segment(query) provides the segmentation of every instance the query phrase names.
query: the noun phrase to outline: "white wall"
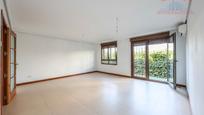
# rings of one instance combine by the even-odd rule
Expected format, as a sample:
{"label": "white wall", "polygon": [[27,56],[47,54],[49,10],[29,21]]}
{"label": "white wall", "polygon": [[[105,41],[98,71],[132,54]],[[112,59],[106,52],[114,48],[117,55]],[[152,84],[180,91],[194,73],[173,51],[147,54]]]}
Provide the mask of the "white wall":
{"label": "white wall", "polygon": [[95,44],[83,43],[65,40],[46,37],[28,34],[22,33],[17,33],[17,63],[19,64],[17,67],[17,83],[28,82],[28,81],[39,80],[43,79],[72,74],[94,71],[96,63],[95,62],[96,54],[95,52],[96,46]]}
{"label": "white wall", "polygon": [[184,84],[185,86],[186,82],[186,36],[180,37],[181,36],[177,36],[176,45],[176,53],[177,63],[176,67],[177,65],[176,69],[177,73],[176,72],[177,76],[176,74],[177,78],[177,83],[180,84]]}
{"label": "white wall", "polygon": [[196,1],[192,1],[192,4],[190,17],[188,21],[188,28],[187,47],[187,83],[190,99],[193,115],[204,115],[204,6],[203,8],[204,1],[202,0],[194,0]]}
{"label": "white wall", "polygon": [[[97,61],[97,70],[105,72],[120,74],[124,75],[131,76],[131,53],[130,48],[131,48],[129,39],[124,39],[126,40],[118,40],[118,44],[117,42],[118,48],[118,65],[107,65],[101,64],[101,49],[100,44],[98,44]],[[185,44],[185,39],[179,38],[177,38],[177,61],[178,59],[177,68],[177,83],[185,85],[186,83],[186,67],[185,62],[186,64],[185,54],[186,50],[185,52],[186,47]]]}
{"label": "white wall", "polygon": [[[9,26],[8,22],[8,18],[7,17],[5,8],[3,0],[0,0],[0,10],[3,10],[3,14],[6,22],[7,24],[7,26]],[[1,19],[0,18],[0,20],[1,20]],[[0,29],[1,29],[1,28],[0,27]]]}

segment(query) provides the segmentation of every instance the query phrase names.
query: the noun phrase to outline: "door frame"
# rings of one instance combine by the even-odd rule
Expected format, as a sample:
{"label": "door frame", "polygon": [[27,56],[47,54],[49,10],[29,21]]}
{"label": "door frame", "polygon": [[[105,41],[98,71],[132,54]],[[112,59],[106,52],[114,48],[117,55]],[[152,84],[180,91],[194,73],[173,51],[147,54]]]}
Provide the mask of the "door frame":
{"label": "door frame", "polygon": [[4,94],[4,89],[3,74],[3,28],[5,24],[5,22],[3,14],[3,10],[1,10],[1,23],[0,21],[1,25],[1,46],[2,44],[1,48],[0,57],[1,55],[0,60],[1,58],[0,62],[1,60],[0,65],[0,80],[1,84],[0,82],[1,85],[0,88],[1,86],[0,91],[0,100],[1,98],[0,103],[0,115],[2,115],[2,111],[4,99],[3,100]]}
{"label": "door frame", "polygon": [[177,68],[176,63],[177,65],[176,52],[176,44],[177,46],[176,37],[177,36],[176,33],[172,33],[174,34],[170,35],[170,37],[173,37],[173,42],[174,46],[173,51],[173,83],[172,83],[167,80],[168,84],[174,88],[175,89],[176,89],[177,83],[176,84],[177,80],[176,74],[177,72]]}
{"label": "door frame", "polygon": [[[174,83],[173,88],[177,87],[176,86],[176,35],[175,33],[171,35],[169,31],[165,32],[164,32],[148,35],[142,36],[130,38],[131,46],[131,78],[142,79],[142,80],[153,81],[155,82],[171,84],[171,83],[163,81],[161,81],[153,80],[149,79],[149,63],[148,59],[149,57],[148,58],[149,49],[148,44],[150,43],[147,43],[151,40],[163,39],[167,39],[171,37],[172,36],[173,36],[174,50],[174,67],[173,71]],[[146,77],[144,78],[135,76],[134,73],[134,45],[135,43],[139,43],[140,42],[145,42],[146,44],[146,58],[145,56],[146,64],[145,62]]]}
{"label": "door frame", "polygon": [[7,89],[8,83],[6,81],[5,71],[8,71],[7,62],[7,55],[4,53],[6,53],[8,38],[8,33],[9,27],[8,27],[6,22],[5,19],[4,15],[3,14],[3,10],[2,13],[2,48],[3,54],[2,58],[3,56],[2,60],[3,62],[2,64],[3,74],[2,78],[3,76],[2,80],[3,78],[3,91],[2,89],[3,93],[3,105],[6,105],[7,103],[7,91],[8,93]]}
{"label": "door frame", "polygon": [[[3,42],[3,52],[7,54],[5,56],[4,54],[3,61],[4,70],[3,72],[4,76],[5,76],[7,77],[3,77],[4,85],[4,105],[6,105],[10,103],[15,96],[16,94],[16,35],[13,31],[8,28],[5,28]],[[12,92],[11,91],[11,74],[10,76],[11,71],[10,67],[11,61],[10,63],[11,55],[10,48],[11,42],[10,44],[11,40],[11,36],[14,36],[15,45],[14,48],[15,46],[14,55],[15,55],[14,58],[14,88]]]}
{"label": "door frame", "polygon": [[1,9],[2,25],[2,50],[1,50],[3,54],[2,57],[2,63],[1,68],[3,69],[2,76],[2,83],[3,81],[2,86],[3,84],[2,88],[3,96],[2,95],[3,105],[5,105],[9,104],[10,101],[15,97],[16,93],[16,50],[14,51],[15,55],[14,60],[14,64],[15,70],[14,68],[15,73],[13,74],[15,75],[14,82],[15,84],[14,89],[15,89],[12,93],[10,90],[10,44],[11,36],[14,36],[15,42],[15,49],[16,47],[16,35],[8,26],[4,17],[3,12]]}

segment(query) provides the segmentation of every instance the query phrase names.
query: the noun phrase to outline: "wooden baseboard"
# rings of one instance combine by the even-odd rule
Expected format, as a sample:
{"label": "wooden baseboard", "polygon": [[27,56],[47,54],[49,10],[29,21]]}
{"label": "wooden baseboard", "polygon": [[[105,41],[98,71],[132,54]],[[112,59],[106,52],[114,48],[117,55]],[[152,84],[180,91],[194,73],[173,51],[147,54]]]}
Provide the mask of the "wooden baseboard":
{"label": "wooden baseboard", "polygon": [[178,87],[182,87],[186,88],[186,85],[182,84],[177,84]]}
{"label": "wooden baseboard", "polygon": [[[160,81],[145,79],[137,77],[134,77],[134,78],[130,76],[126,75],[119,74],[115,73],[112,73],[100,71],[95,71],[95,72],[107,74],[112,75],[123,77],[136,79],[148,81],[155,82],[159,83],[168,84],[167,82]],[[178,87],[182,87],[186,88],[186,85],[181,84],[177,84]]]}
{"label": "wooden baseboard", "polygon": [[120,77],[124,77],[128,78],[141,80],[154,82],[167,84],[167,82],[158,81],[146,79],[137,77],[133,77],[126,75],[119,74],[115,73],[112,73],[100,71],[96,71],[96,72],[101,73],[112,75],[119,76]]}
{"label": "wooden baseboard", "polygon": [[[116,76],[129,78],[142,80],[154,82],[163,83],[167,84],[167,82],[163,82],[151,80],[144,79],[140,78],[135,78],[137,77],[133,78],[131,76],[125,75],[114,73],[105,72],[101,71],[90,71],[92,72],[87,72],[83,73],[75,74],[64,76],[62,76],[51,78],[40,80],[33,81],[21,83],[17,84],[17,86],[19,86],[24,85],[37,83],[47,81],[59,79],[70,77],[72,77],[80,75],[88,74],[98,72],[96,73],[101,73],[105,74],[114,75]],[[177,84],[178,87],[186,87],[186,85],[181,84]]]}
{"label": "wooden baseboard", "polygon": [[61,76],[52,78],[45,79],[32,81],[28,82],[18,83],[17,86],[19,86],[31,84],[42,82],[53,80],[65,78],[70,77],[79,76],[77,75],[81,75],[93,73],[97,72],[95,71],[89,71],[91,72],[87,72],[75,74],[65,76]]}

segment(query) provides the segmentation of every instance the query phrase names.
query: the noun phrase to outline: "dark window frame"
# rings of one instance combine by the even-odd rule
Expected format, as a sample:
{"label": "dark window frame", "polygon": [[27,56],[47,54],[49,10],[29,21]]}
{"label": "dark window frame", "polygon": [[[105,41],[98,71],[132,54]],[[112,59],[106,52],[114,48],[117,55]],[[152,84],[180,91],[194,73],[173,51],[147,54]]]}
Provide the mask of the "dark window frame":
{"label": "dark window frame", "polygon": [[167,32],[163,32],[149,35],[142,36],[130,38],[131,46],[131,76],[132,78],[136,78],[144,80],[159,82],[164,83],[169,83],[172,87],[172,83],[168,82],[165,82],[153,80],[149,79],[149,72],[148,67],[149,67],[148,63],[149,65],[148,59],[148,55],[147,55],[146,55],[145,59],[146,57],[146,64],[145,62],[146,69],[145,67],[146,73],[146,78],[141,78],[137,76],[134,75],[134,46],[137,42],[138,43],[142,42],[146,44],[146,54],[149,54],[148,53],[149,49],[148,46],[151,42],[153,43],[155,41],[169,41],[171,36],[172,38],[173,36],[173,41],[170,42],[174,43],[174,63],[173,61],[174,65],[173,76],[174,79],[173,84],[173,88],[176,88],[176,61],[177,63],[176,58],[176,33],[170,34],[170,33],[168,30]]}
{"label": "dark window frame", "polygon": [[[108,65],[117,65],[117,58],[118,58],[117,53],[117,41],[115,41],[111,42],[101,43],[101,64]],[[112,50],[109,48],[116,48],[115,52],[116,56],[115,59],[110,59],[109,53],[111,53],[108,51]],[[107,58],[109,59],[103,59],[103,49],[104,49],[107,48],[108,49],[107,54]],[[115,61],[116,63],[110,63],[111,61]],[[104,63],[104,61],[107,61],[109,63]]]}

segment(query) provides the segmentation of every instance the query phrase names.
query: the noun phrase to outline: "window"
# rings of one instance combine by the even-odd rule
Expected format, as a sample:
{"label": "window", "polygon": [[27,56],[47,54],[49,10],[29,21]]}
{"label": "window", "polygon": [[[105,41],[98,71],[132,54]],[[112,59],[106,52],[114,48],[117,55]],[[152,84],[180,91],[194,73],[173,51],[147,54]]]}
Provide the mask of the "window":
{"label": "window", "polygon": [[117,65],[117,43],[115,40],[114,42],[104,43],[101,44],[101,63],[104,64],[113,65]]}

